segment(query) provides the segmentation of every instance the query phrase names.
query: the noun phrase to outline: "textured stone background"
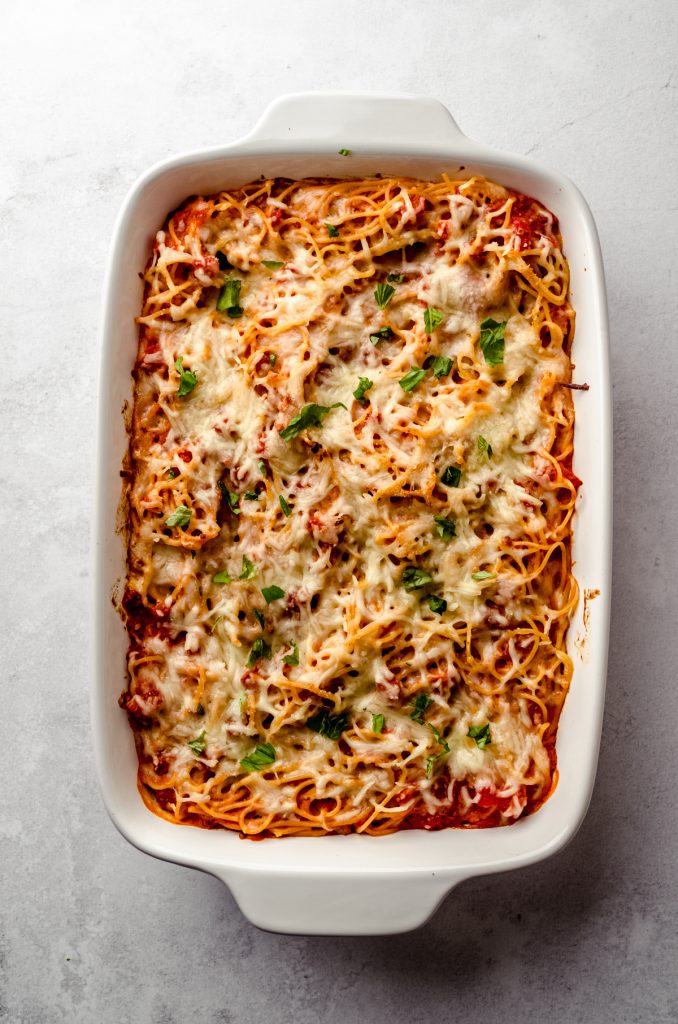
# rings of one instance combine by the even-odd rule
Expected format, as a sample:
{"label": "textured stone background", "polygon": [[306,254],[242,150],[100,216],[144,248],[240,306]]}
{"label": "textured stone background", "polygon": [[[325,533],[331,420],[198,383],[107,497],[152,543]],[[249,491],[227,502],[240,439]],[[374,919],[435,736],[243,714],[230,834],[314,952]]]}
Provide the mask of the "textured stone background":
{"label": "textured stone background", "polygon": [[[3,524],[8,537],[3,563],[0,868],[2,873],[0,1019],[23,1024],[54,1022],[181,1024],[456,1021],[512,1022],[666,1022],[678,1020],[677,723],[677,545],[672,534],[677,492],[676,180],[677,10],[675,0],[582,2],[466,0],[218,3],[42,1],[3,6],[0,123],[0,285],[2,296]],[[599,776],[589,816],[574,843],[552,861],[512,874],[471,881],[457,890],[425,928],[411,935],[381,939],[292,938],[259,932],[243,919],[224,886],[210,877],[151,860],[126,844],[106,818],[93,774],[88,711],[89,532],[101,282],[114,216],[131,182],[145,166],[168,154],[237,137],[280,92],[325,88],[421,92],[442,98],[471,136],[559,167],[578,183],[592,206],[601,232],[609,286],[615,393],[615,574],[609,689]]]}

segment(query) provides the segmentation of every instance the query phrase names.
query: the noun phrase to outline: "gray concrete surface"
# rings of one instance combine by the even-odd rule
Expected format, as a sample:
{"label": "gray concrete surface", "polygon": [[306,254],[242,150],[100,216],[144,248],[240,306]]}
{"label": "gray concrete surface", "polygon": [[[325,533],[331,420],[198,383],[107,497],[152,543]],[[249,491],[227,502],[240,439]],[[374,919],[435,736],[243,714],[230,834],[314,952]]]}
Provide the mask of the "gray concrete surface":
{"label": "gray concrete surface", "polygon": [[[2,294],[2,519],[6,540],[2,567],[1,862],[0,1019],[15,1023],[180,1024],[455,1021],[512,1022],[678,1022],[677,855],[678,816],[677,545],[672,532],[677,501],[676,182],[677,8],[673,0],[650,3],[462,0],[260,3],[90,2],[3,5],[0,122],[0,287]],[[445,100],[469,134],[560,168],[579,184],[597,216],[606,260],[612,332],[615,409],[615,571],[609,688],[599,776],[589,816],[576,840],[557,858],[533,868],[464,884],[418,934],[384,939],[310,939],[260,933],[243,919],[223,885],[209,877],[151,860],[124,843],[105,816],[93,774],[88,713],[89,532],[100,295],[104,263],[115,213],[130,183],[146,165],[174,151],[234,138],[282,91],[330,87],[423,92]]]}

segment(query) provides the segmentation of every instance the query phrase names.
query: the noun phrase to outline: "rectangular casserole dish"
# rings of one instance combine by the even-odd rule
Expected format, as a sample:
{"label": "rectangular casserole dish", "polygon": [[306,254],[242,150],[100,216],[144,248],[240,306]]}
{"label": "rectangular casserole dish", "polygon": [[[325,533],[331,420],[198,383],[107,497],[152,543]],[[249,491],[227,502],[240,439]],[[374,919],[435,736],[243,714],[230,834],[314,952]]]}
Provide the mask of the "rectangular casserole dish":
{"label": "rectangular casserole dish", "polygon": [[[155,856],[212,873],[227,883],[244,914],[255,924],[274,931],[323,934],[385,934],[405,931],[423,924],[454,885],[471,876],[525,866],[559,851],[576,833],[588,806],[596,770],[606,676],[611,570],[611,415],[606,306],[602,264],[596,228],[584,199],[571,181],[524,158],[506,155],[468,140],[442,104],[424,97],[322,94],[299,95],[277,99],[248,136],[230,145],[175,157],[151,168],[135,184],[124,203],[116,225],[106,281],[99,405],[95,589],[93,719],[97,768],[106,806],[116,827],[136,847]],[[478,173],[537,198],[558,216],[571,271],[571,299],[577,315],[573,352],[577,381],[590,384],[589,392],[574,392],[576,412],[574,472],[583,479],[575,518],[573,555],[582,595],[567,638],[575,668],[557,739],[559,782],[553,795],[538,812],[508,827],[481,830],[409,831],[378,838],[358,835],[242,842],[235,833],[174,826],[146,810],[136,787],[137,760],[132,733],[116,702],[125,682],[126,629],[114,606],[125,574],[125,539],[117,528],[121,485],[119,472],[128,441],[122,410],[132,397],[132,370],[139,340],[134,319],[140,309],[143,287],[139,276],[166,215],[190,194],[207,194],[263,176],[357,176],[376,172],[435,180],[444,171],[453,177]],[[337,150],[351,149],[350,164]]]}

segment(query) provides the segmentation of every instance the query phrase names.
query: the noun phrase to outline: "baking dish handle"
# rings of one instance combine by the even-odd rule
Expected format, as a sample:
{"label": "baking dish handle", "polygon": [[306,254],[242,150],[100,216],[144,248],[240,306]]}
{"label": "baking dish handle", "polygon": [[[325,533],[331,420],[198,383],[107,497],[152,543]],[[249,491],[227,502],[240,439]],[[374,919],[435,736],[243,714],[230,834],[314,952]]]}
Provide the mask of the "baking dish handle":
{"label": "baking dish handle", "polygon": [[434,148],[442,142],[451,142],[465,137],[443,103],[429,97],[414,95],[385,95],[326,93],[299,93],[284,95],[271,103],[246,140],[326,142],[333,139],[338,148],[349,147],[368,149],[402,149],[403,145]]}
{"label": "baking dish handle", "polygon": [[427,921],[450,890],[464,879],[429,872],[414,876],[387,873],[367,876],[352,875],[330,878],[324,873],[315,877],[311,872],[302,874],[286,872],[265,875],[231,869],[216,873],[230,889],[242,912],[252,923],[266,930],[290,934],[345,935],[370,935],[397,934],[415,929]]}

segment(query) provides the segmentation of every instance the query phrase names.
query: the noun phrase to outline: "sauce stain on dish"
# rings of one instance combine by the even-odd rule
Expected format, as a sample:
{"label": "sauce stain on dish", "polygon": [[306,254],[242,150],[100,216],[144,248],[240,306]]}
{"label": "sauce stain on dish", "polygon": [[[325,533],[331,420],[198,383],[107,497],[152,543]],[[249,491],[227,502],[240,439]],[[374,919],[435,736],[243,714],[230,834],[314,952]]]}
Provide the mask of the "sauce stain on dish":
{"label": "sauce stain on dish", "polygon": [[588,661],[590,640],[590,606],[592,601],[601,594],[599,588],[585,588],[583,596],[582,632],[575,637],[575,646],[582,662]]}

